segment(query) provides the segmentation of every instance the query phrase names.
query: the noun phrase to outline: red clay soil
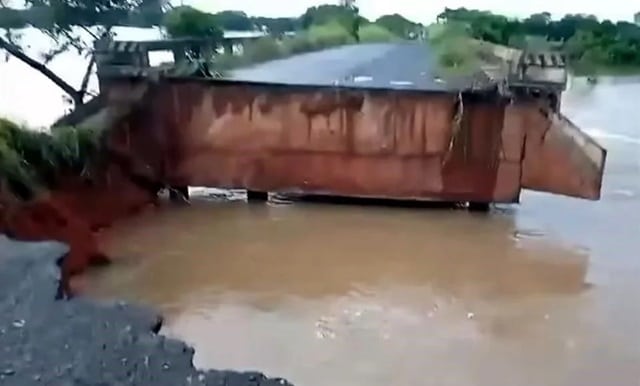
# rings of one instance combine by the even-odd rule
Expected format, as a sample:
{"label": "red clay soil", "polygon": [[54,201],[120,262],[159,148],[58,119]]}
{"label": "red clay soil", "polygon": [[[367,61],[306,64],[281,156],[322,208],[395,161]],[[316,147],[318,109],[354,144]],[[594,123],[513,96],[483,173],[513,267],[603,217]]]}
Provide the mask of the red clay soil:
{"label": "red clay soil", "polygon": [[74,275],[82,273],[90,266],[108,263],[109,259],[99,249],[95,232],[101,228],[109,226],[119,219],[126,217],[147,206],[154,201],[154,196],[134,184],[115,168],[109,171],[104,183],[89,184],[78,179],[68,179],[62,183],[58,189],[31,201],[17,204],[5,209],[0,208],[0,219],[5,219],[0,225],[0,232],[5,232],[17,239],[27,241],[54,240],[66,243],[71,250],[62,263],[63,286],[68,289],[68,280]]}

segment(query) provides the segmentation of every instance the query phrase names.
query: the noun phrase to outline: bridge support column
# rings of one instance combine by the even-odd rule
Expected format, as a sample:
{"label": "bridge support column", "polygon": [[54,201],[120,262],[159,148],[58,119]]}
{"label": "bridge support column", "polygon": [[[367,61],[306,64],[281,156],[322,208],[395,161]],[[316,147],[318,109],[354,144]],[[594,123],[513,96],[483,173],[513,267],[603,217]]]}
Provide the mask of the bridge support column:
{"label": "bridge support column", "polygon": [[189,200],[189,193],[188,188],[189,187],[186,186],[182,187],[172,187],[169,191],[169,193],[170,201],[176,203],[181,203],[188,202]]}
{"label": "bridge support column", "polygon": [[268,192],[258,191],[247,190],[247,200],[250,202],[264,202],[268,201]]}
{"label": "bridge support column", "polygon": [[490,209],[490,204],[485,202],[469,202],[468,205],[468,210],[471,212],[477,212],[484,213],[489,211]]}

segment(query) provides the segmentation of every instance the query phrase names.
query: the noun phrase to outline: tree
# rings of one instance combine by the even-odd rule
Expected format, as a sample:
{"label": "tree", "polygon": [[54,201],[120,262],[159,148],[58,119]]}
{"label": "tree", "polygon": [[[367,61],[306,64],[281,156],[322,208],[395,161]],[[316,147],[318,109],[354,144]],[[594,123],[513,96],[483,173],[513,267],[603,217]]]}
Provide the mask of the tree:
{"label": "tree", "polygon": [[223,38],[223,32],[218,26],[215,15],[200,11],[190,6],[179,6],[166,13],[164,18],[163,23],[169,35],[174,38],[187,37],[209,38],[219,41]]}
{"label": "tree", "polygon": [[413,22],[398,14],[394,14],[390,15],[384,15],[377,19],[375,23],[380,25],[392,33],[400,37],[410,37],[411,33],[416,33],[420,28],[419,24]]}
{"label": "tree", "polygon": [[[0,37],[0,50],[14,57],[42,74],[63,90],[69,97],[73,104],[77,107],[83,104],[88,93],[87,90],[89,79],[95,65],[95,58],[93,54],[93,41],[111,35],[111,28],[121,20],[126,20],[133,10],[137,9],[140,4],[141,0],[25,0],[26,8],[23,13],[18,13],[21,19],[15,20],[13,26],[5,24],[0,26],[4,33],[4,37]],[[86,57],[89,62],[82,81],[80,87],[76,89],[48,68],[48,64],[60,54],[72,50]],[[20,20],[26,24],[33,26],[51,38],[53,43],[48,51],[41,54],[43,60],[38,60],[29,55],[21,44],[19,36],[12,28],[19,25]],[[4,0],[0,0],[0,9],[5,14],[18,15],[10,9]]]}
{"label": "tree", "polygon": [[241,11],[237,11],[227,10],[229,11],[224,11],[214,14],[214,18],[218,26],[224,30],[247,31],[254,30],[255,26],[253,22],[247,15],[247,14]]}
{"label": "tree", "polygon": [[353,31],[354,25],[358,25],[361,21],[357,8],[339,5],[331,5],[325,4],[308,8],[305,13],[301,17],[301,24],[304,29],[308,29],[314,25],[322,25],[334,22],[341,24],[346,30]]}

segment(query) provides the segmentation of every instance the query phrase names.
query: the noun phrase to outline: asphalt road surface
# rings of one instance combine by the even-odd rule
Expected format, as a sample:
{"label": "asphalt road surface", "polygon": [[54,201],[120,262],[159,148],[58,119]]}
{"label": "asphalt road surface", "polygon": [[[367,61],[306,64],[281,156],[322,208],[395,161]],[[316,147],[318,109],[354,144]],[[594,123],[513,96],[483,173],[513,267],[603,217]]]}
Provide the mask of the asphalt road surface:
{"label": "asphalt road surface", "polygon": [[125,303],[99,303],[87,299],[55,300],[59,279],[57,260],[67,252],[67,246],[52,242],[32,243],[14,242],[0,234],[0,334],[0,385],[7,386],[49,385],[54,386],[114,386],[119,385],[152,386],[209,385],[240,386],[263,386],[290,385],[286,380],[270,379],[257,372],[240,373],[233,371],[198,371],[192,364],[194,350],[181,341],[170,339],[157,334],[162,324],[162,317],[152,310]]}
{"label": "asphalt road surface", "polygon": [[349,45],[316,52],[307,53],[235,70],[229,75],[232,80],[293,85],[324,86],[335,86],[382,89],[401,89],[431,91],[442,91],[446,89],[446,85],[435,77],[432,54],[425,42],[404,42],[402,43],[380,43]]}

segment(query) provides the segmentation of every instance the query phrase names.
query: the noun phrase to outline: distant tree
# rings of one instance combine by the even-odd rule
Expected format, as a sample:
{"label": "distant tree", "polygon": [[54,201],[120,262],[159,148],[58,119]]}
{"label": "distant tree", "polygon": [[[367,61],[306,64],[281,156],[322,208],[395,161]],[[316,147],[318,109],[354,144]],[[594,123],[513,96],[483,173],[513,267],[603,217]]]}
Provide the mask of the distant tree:
{"label": "distant tree", "polygon": [[394,14],[390,15],[385,15],[378,18],[375,22],[394,34],[400,37],[409,37],[410,33],[415,33],[419,30],[420,26],[418,23],[415,23],[398,14]]}
{"label": "distant tree", "polygon": [[338,23],[348,30],[352,31],[355,26],[359,26],[362,21],[357,8],[339,5],[321,5],[308,8],[305,13],[301,17],[301,24],[304,29],[308,29],[313,25],[322,25],[334,22]]}
{"label": "distant tree", "polygon": [[[93,42],[98,39],[110,35],[111,28],[126,18],[140,6],[142,0],[25,0],[26,9],[18,13],[12,11],[5,0],[0,0],[0,14],[10,15],[10,24],[0,24],[0,30],[4,36],[0,38],[0,51],[4,51],[9,59],[11,55],[42,74],[63,90],[68,96],[71,102],[77,107],[83,104],[87,95],[88,82],[95,63],[93,52]],[[76,88],[49,69],[48,65],[55,57],[69,50],[74,51],[86,57],[89,62],[82,81],[80,87]],[[20,33],[13,28],[20,27],[21,21],[36,28],[51,38],[52,44],[46,52],[42,53],[40,60],[31,56],[21,44]]]}
{"label": "distant tree", "polygon": [[246,13],[239,11],[227,10],[214,14],[214,18],[217,24],[221,29],[226,30],[247,31],[255,29],[255,25],[253,21],[248,17]]}
{"label": "distant tree", "polygon": [[163,22],[168,34],[173,38],[188,37],[209,38],[217,40],[221,40],[223,36],[223,31],[218,25],[215,15],[201,11],[189,6],[179,6],[171,10],[165,14]]}

